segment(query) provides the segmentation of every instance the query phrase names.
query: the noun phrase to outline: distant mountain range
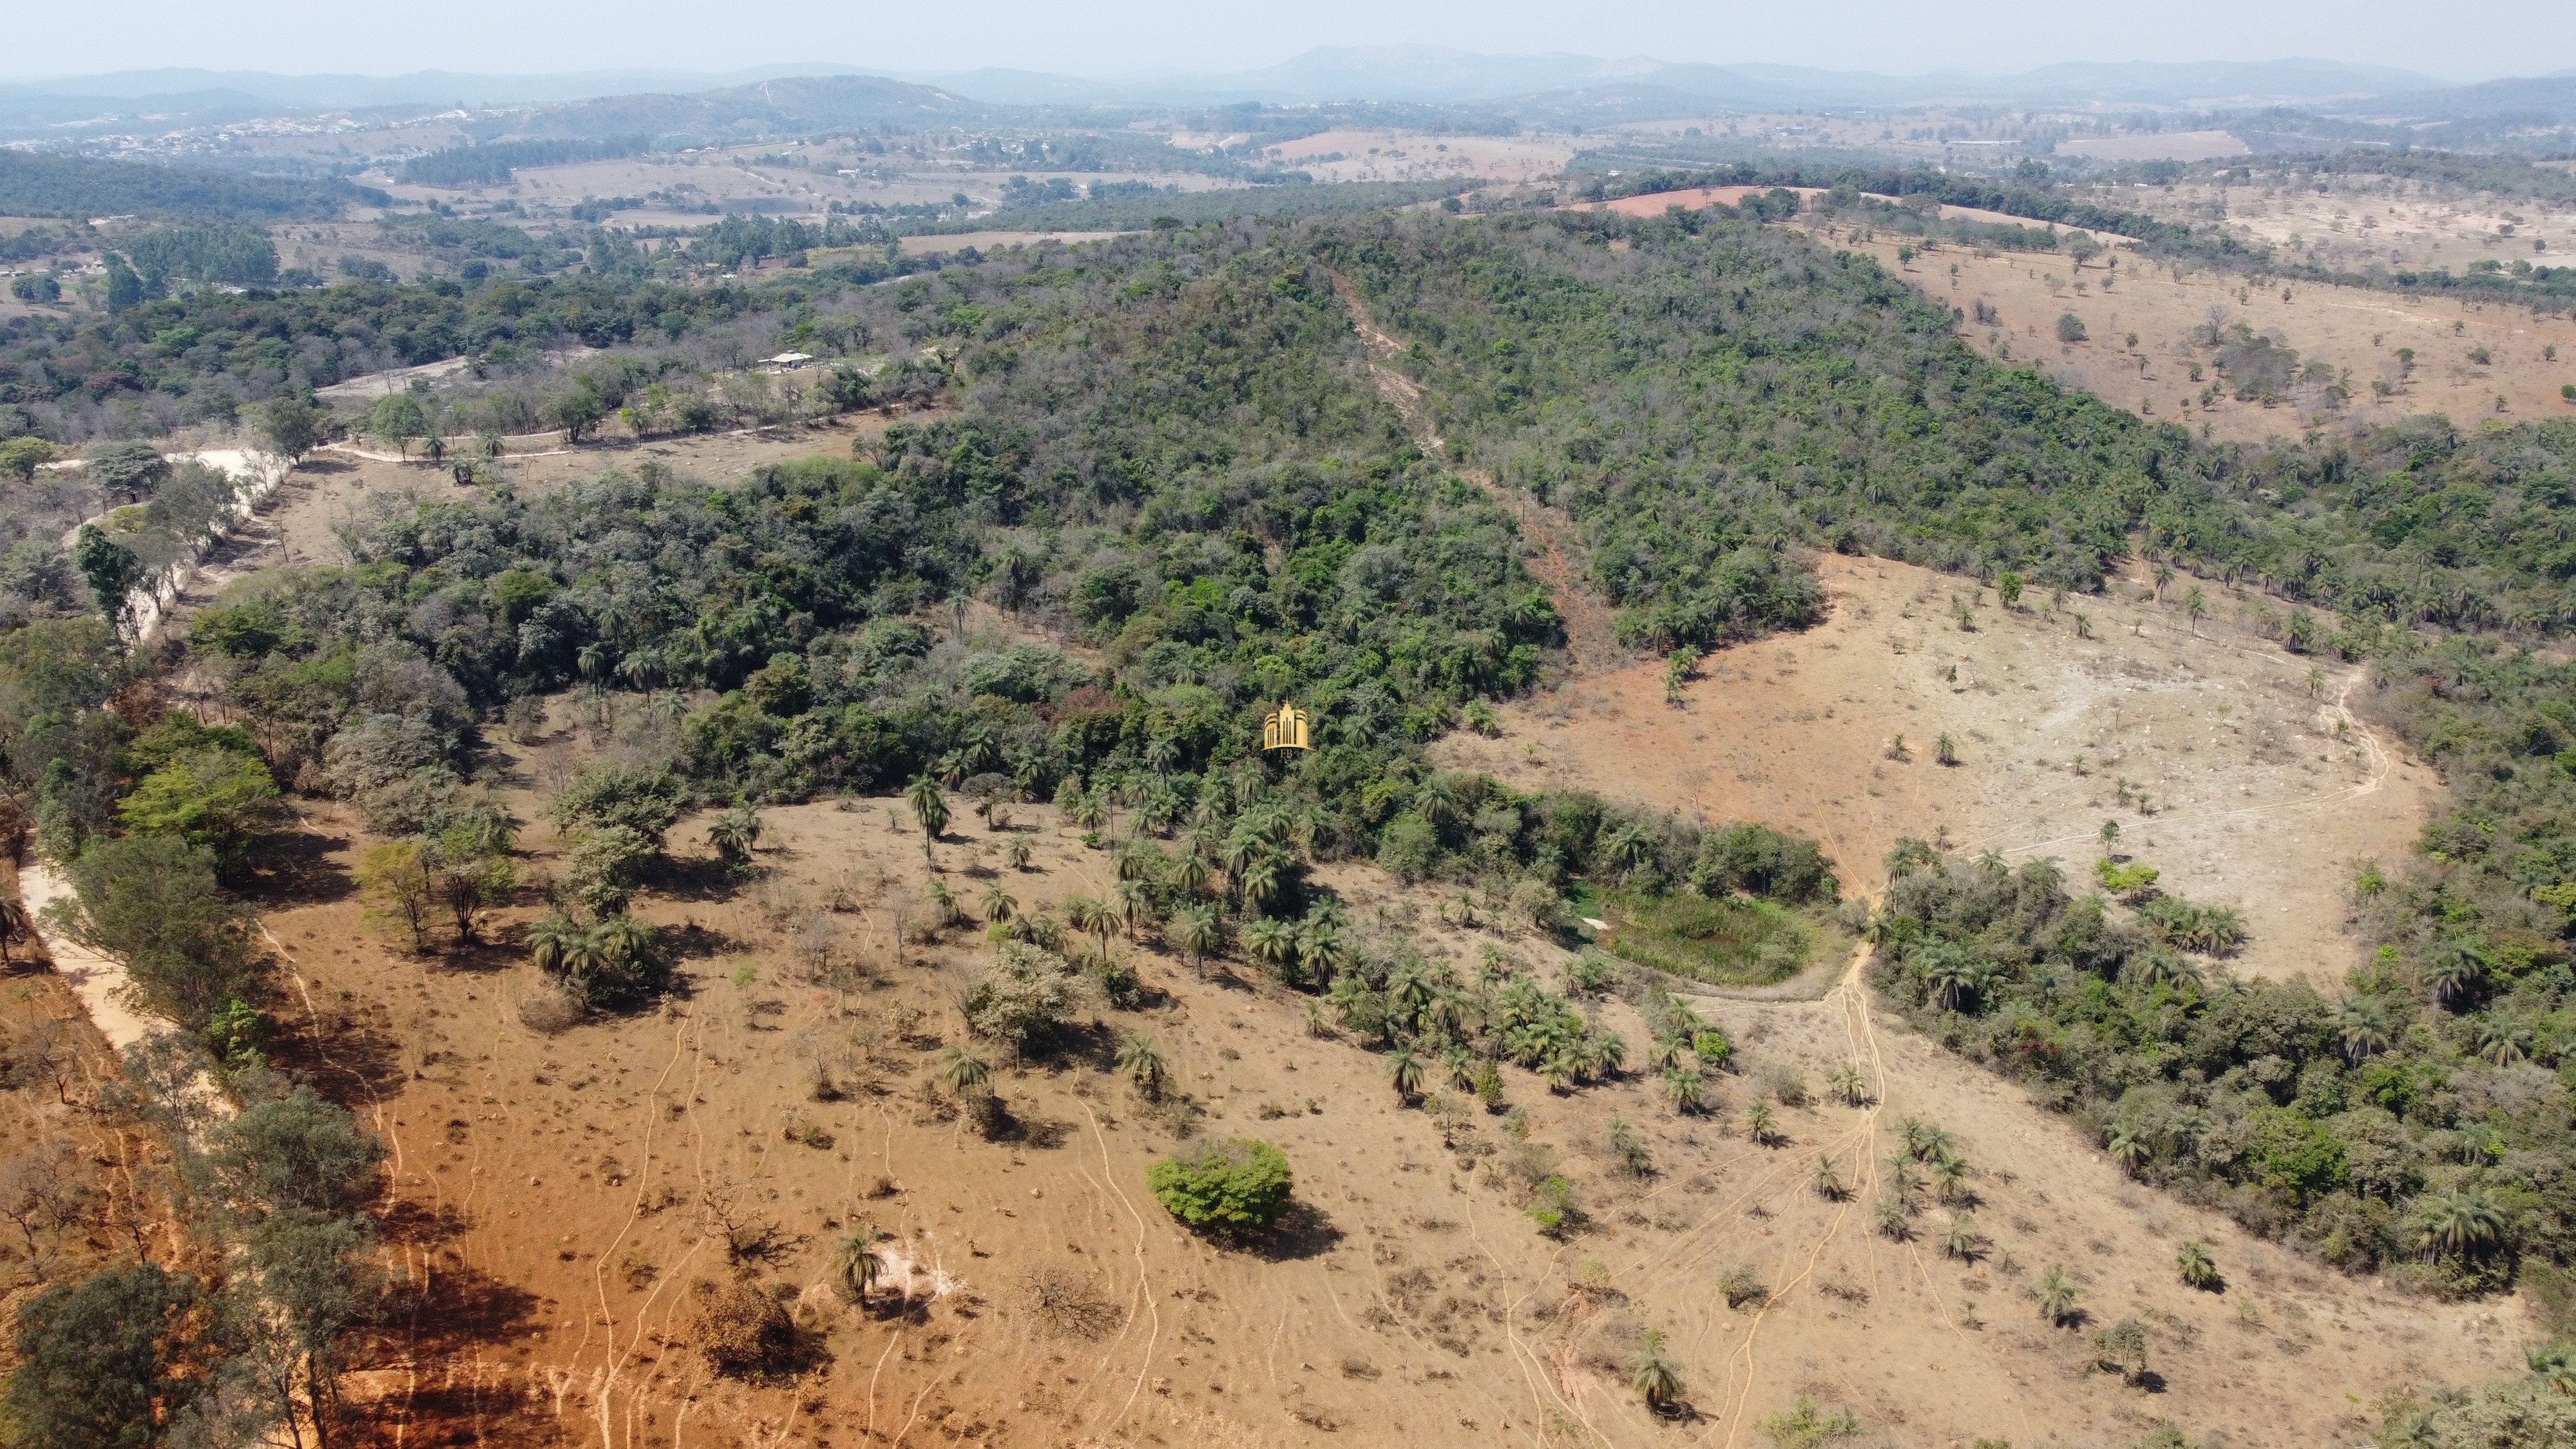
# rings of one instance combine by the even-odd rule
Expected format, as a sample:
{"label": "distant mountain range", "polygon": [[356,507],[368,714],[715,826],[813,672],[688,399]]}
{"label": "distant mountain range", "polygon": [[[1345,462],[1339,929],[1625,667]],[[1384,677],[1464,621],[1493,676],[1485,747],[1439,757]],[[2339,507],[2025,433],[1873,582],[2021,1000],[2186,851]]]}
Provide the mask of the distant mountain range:
{"label": "distant mountain range", "polygon": [[536,75],[491,75],[430,70],[383,77],[353,74],[285,75],[263,72],[165,68],[34,80],[0,80],[0,101],[15,102],[43,97],[77,101],[151,102],[226,97],[306,110],[342,110],[400,106],[496,106],[555,103],[626,94],[703,92],[790,76],[884,73],[851,66],[806,63],[773,65],[725,74],[667,69],[623,69]]}
{"label": "distant mountain range", "polygon": [[2064,63],[2010,76],[1980,76],[1952,70],[1910,77],[1764,64],[1674,64],[1645,58],[1607,60],[1579,55],[1497,56],[1429,46],[1318,47],[1277,66],[1222,75],[1154,74],[1115,80],[1084,80],[1024,71],[988,70],[906,76],[997,103],[1100,104],[1322,103],[1356,101],[1491,102],[1565,91],[1648,88],[1740,105],[1885,106],[1951,100],[2049,103],[2238,104],[2289,103],[2440,88],[2446,82],[2415,72],[2314,60],[2195,63]]}
{"label": "distant mountain range", "polygon": [[[2307,59],[2189,63],[2062,63],[2006,76],[1943,71],[1909,77],[1769,64],[1718,65],[1558,54],[1506,57],[1431,46],[1319,47],[1275,66],[1223,74],[1158,73],[1100,80],[1007,69],[905,75],[836,64],[783,64],[721,74],[641,68],[515,76],[426,71],[388,77],[171,69],[0,83],[0,138],[55,139],[211,124],[291,111],[531,107],[523,116],[478,118],[475,136],[590,137],[641,135],[697,141],[779,136],[882,123],[1081,123],[1089,111],[1272,105],[1472,106],[1518,124],[1578,125],[1745,110],[1897,108],[1935,104],[2162,107],[2218,112],[2292,112],[2363,126],[2371,144],[2546,145],[2576,118],[2576,72],[2460,85],[2408,70]],[[2290,132],[2324,134],[2304,121]]]}
{"label": "distant mountain range", "polygon": [[0,82],[0,104],[52,101],[47,110],[77,110],[81,103],[191,102],[187,110],[246,100],[313,111],[457,103],[475,106],[545,104],[633,94],[697,94],[790,77],[869,75],[923,83],[992,105],[1147,106],[1239,103],[1294,104],[1364,101],[1449,103],[1504,100],[1560,92],[1642,87],[1740,105],[1885,106],[1948,100],[2039,103],[2236,104],[2291,103],[2442,89],[2444,81],[2410,71],[2315,60],[2191,63],[2063,63],[2013,75],[1985,76],[1950,70],[1908,77],[1763,64],[1711,65],[1561,54],[1506,56],[1427,46],[1318,47],[1276,66],[1223,74],[1156,73],[1100,80],[1001,68],[926,74],[835,64],[774,65],[727,73],[630,69],[519,76],[425,71],[385,77],[172,69]]}

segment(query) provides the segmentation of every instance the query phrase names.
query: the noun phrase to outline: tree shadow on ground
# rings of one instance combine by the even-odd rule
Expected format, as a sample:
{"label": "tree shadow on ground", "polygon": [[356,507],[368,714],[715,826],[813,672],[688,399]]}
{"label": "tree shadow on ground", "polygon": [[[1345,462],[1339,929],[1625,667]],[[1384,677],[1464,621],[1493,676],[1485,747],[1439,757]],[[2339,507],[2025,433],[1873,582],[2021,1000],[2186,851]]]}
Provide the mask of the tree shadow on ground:
{"label": "tree shadow on ground", "polygon": [[282,906],[324,904],[346,899],[356,888],[348,872],[330,857],[351,844],[347,836],[308,830],[282,830],[265,837],[245,856],[245,893],[265,903]]}
{"label": "tree shadow on ground", "polygon": [[1243,1246],[1267,1262],[1305,1261],[1328,1253],[1342,1241],[1344,1234],[1321,1208],[1310,1203],[1296,1202],[1265,1233],[1243,1239]]}
{"label": "tree shadow on ground", "polygon": [[401,1091],[410,1074],[402,1064],[400,1047],[391,1038],[353,1018],[327,1014],[279,1023],[268,1044],[270,1066],[294,1077],[310,1081],[322,1095],[347,1107],[370,1106]]}

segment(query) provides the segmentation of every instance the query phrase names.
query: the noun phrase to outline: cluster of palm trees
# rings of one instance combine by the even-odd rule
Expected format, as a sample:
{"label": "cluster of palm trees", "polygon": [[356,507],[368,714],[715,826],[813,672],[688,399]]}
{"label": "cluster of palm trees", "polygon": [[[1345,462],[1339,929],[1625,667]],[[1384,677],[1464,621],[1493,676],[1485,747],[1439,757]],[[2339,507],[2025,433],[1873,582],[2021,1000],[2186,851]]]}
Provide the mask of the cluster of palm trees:
{"label": "cluster of palm trees", "polygon": [[1346,1029],[1389,1048],[1389,1079],[1402,1099],[1413,1100],[1437,1077],[1492,1104],[1500,1101],[1501,1081],[1496,1063],[1509,1062],[1535,1072],[1555,1092],[1613,1078],[1626,1066],[1627,1047],[1618,1034],[1592,1024],[1563,997],[1548,991],[1522,973],[1501,969],[1498,956],[1475,983],[1462,982],[1453,966],[1430,964],[1408,954],[1394,959],[1357,958],[1336,978],[1324,998]]}
{"label": "cluster of palm trees", "polygon": [[1949,1224],[1941,1245],[1944,1252],[1968,1262],[1983,1250],[1985,1241],[1968,1213],[1977,1200],[1969,1182],[1975,1173],[1946,1128],[1909,1115],[1898,1128],[1899,1150],[1886,1163],[1885,1190],[1872,1209],[1873,1226],[1884,1236],[1901,1242],[1911,1236],[1915,1216],[1922,1210],[1922,1194],[1928,1186],[1936,1200],[1950,1209]]}
{"label": "cluster of palm trees", "polygon": [[2242,916],[2231,908],[2201,905],[2168,895],[2158,895],[2137,907],[2137,919],[2156,939],[2172,946],[2209,955],[2224,955],[2239,949],[2247,935]]}
{"label": "cluster of palm trees", "polygon": [[1723,1031],[1699,1017],[1693,1009],[1658,985],[1649,989],[1643,1012],[1653,1039],[1649,1062],[1660,1074],[1660,1084],[1667,1103],[1675,1113],[1687,1116],[1704,1110],[1708,1104],[1709,1074],[1726,1068],[1734,1058],[1732,1044]]}
{"label": "cluster of palm trees", "polygon": [[655,928],[622,912],[585,926],[561,915],[552,915],[531,927],[527,940],[531,961],[542,972],[561,981],[589,1005],[606,1006],[629,1000],[651,988],[661,969]]}
{"label": "cluster of palm trees", "polygon": [[[1180,834],[1178,852],[1167,852],[1140,833],[1113,849],[1116,881],[1107,899],[1076,895],[1065,903],[1067,924],[1079,934],[1095,936],[1105,958],[1112,934],[1122,930],[1132,938],[1158,928],[1164,939],[1188,953],[1202,975],[1208,957],[1222,953],[1236,930],[1254,963],[1289,984],[1326,985],[1347,961],[1338,907],[1326,899],[1295,920],[1282,913],[1303,897],[1303,858],[1310,848],[1318,812],[1259,794],[1265,782],[1251,771],[1238,780],[1240,809],[1230,816],[1212,799],[1203,799]],[[923,832],[926,857],[952,819],[946,790],[927,774],[908,784],[903,798]],[[1075,823],[1094,830],[1109,819],[1115,792],[1099,788],[1066,792],[1068,812]],[[989,920],[1007,923],[1017,912],[1017,901],[999,879],[987,886],[981,903]],[[1026,868],[1025,842],[1017,842],[1012,864]],[[934,882],[934,898],[945,889]]]}

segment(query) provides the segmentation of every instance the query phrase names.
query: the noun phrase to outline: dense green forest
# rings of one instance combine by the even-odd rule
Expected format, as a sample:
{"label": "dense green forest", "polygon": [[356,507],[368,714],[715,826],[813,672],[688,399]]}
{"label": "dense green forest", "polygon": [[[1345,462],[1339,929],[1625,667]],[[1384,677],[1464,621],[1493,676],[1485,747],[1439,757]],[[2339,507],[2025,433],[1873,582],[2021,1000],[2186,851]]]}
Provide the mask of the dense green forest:
{"label": "dense green forest", "polygon": [[445,187],[507,184],[517,168],[565,164],[638,155],[648,149],[649,137],[633,136],[595,140],[544,140],[506,141],[446,148],[404,162],[399,179],[409,183]]}
{"label": "dense green forest", "polygon": [[[2576,425],[2564,421],[2462,430],[2437,418],[2265,449],[2199,444],[2177,425],[2149,423],[2022,370],[1983,363],[1952,335],[1955,318],[1869,260],[1706,212],[1634,222],[1604,215],[1494,218],[1472,227],[1429,218],[1378,221],[1344,234],[1355,273],[1402,336],[1453,440],[1500,476],[1566,508],[1582,524],[1596,582],[1641,640],[1711,643],[1722,626],[1795,620],[1801,584],[1752,569],[1761,549],[1789,541],[1889,556],[1990,579],[2014,572],[2036,587],[2096,590],[2108,563],[2138,547],[2222,580],[2258,582],[2302,603],[2395,622],[2558,631],[2576,619],[2566,529],[2576,521]],[[2296,648],[2329,648],[2312,620],[2292,618]]]}
{"label": "dense green forest", "polygon": [[140,163],[9,150],[0,151],[0,215],[83,219],[124,215],[197,221],[214,220],[280,221],[333,218],[355,204],[383,205],[388,199],[382,192],[337,179],[291,179],[249,176]]}

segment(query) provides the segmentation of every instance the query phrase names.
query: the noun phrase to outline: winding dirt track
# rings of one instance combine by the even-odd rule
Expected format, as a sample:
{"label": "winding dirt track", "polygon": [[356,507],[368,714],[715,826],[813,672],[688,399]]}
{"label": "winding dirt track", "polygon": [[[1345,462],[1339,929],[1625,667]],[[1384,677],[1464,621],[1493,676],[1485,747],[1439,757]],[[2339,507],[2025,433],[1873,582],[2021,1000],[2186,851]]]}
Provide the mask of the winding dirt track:
{"label": "winding dirt track", "polygon": [[[1452,462],[1451,470],[1474,482],[1514,517],[1533,550],[1525,562],[1547,588],[1565,626],[1569,650],[1578,673],[1610,666],[1626,657],[1618,644],[1611,611],[1582,587],[1580,572],[1569,556],[1568,543],[1577,530],[1569,516],[1502,484],[1487,471]],[[1427,455],[1445,460],[1449,451],[1418,385],[1395,365],[1404,345],[1379,326],[1352,282],[1335,272],[1334,285],[1367,349],[1369,371],[1382,397],[1403,416]]]}

